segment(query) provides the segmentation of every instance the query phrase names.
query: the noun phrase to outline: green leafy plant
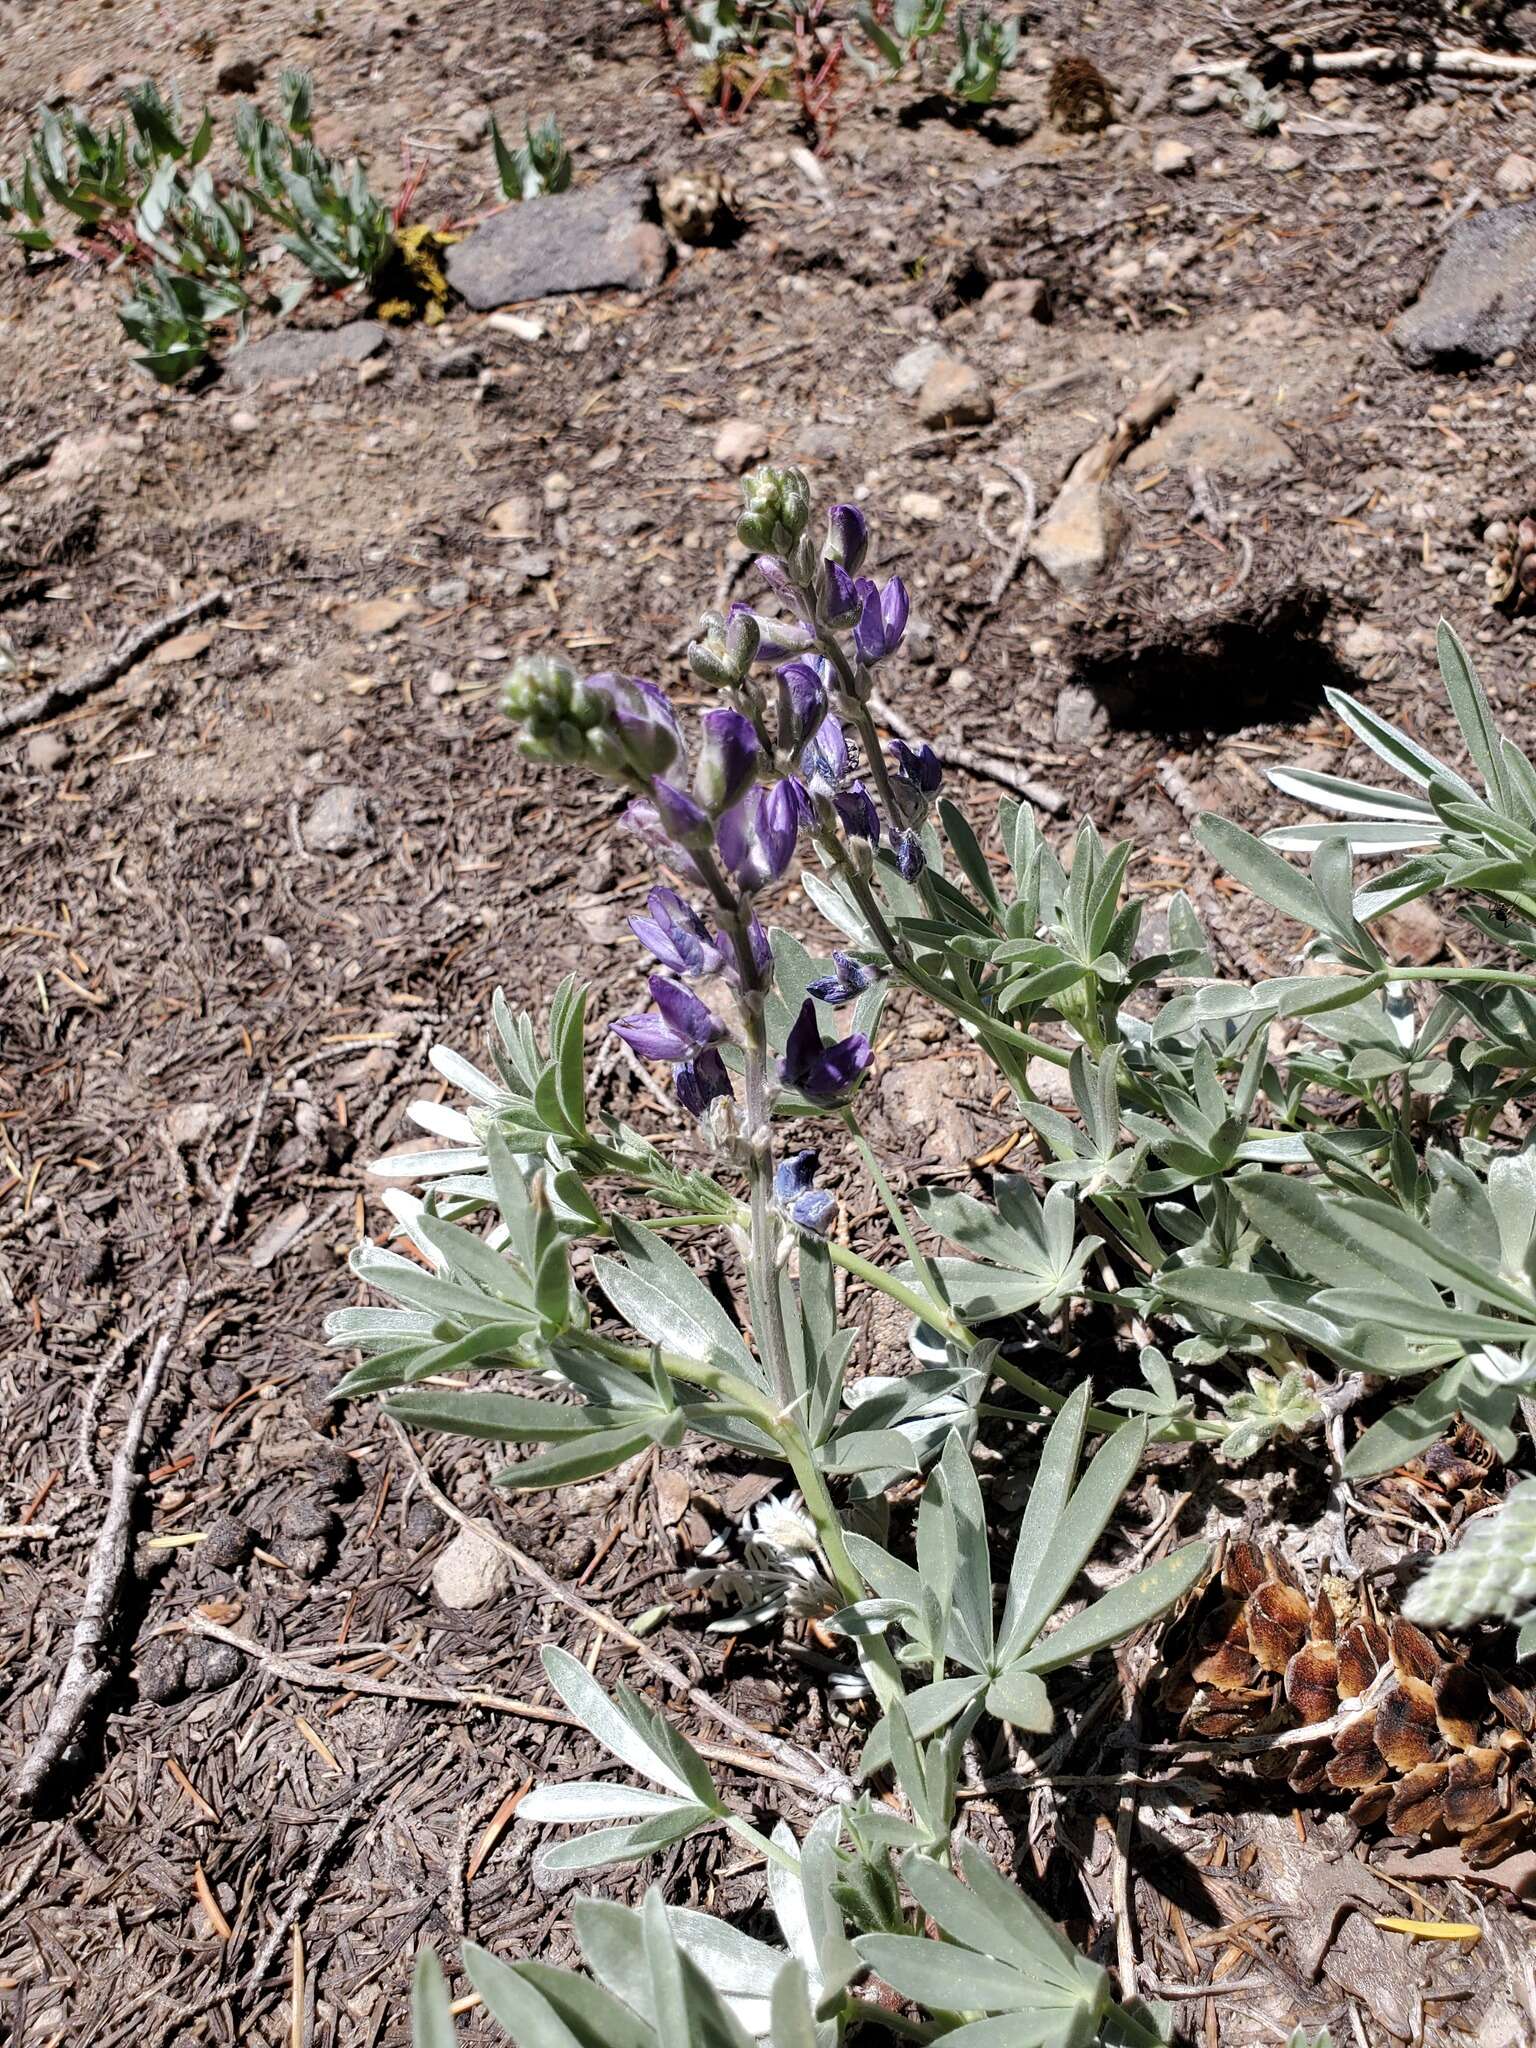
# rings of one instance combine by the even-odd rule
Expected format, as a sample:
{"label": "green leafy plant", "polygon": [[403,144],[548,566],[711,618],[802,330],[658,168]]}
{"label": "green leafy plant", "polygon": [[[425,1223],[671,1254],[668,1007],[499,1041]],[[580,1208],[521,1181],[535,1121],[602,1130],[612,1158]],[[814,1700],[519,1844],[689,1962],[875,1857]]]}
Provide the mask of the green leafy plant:
{"label": "green leafy plant", "polygon": [[[241,339],[256,310],[287,314],[309,287],[290,280],[272,290],[252,284],[254,234],[263,216],[288,230],[280,240],[312,276],[331,287],[374,282],[395,247],[387,213],[371,196],[359,168],[343,173],[312,144],[313,85],[305,72],[286,72],[280,84],[281,127],[246,105],[236,118],[237,141],[253,185],[217,175],[208,160],[216,134],[207,109],[191,133],[151,79],[127,95],[128,119],[97,128],[74,108],[65,117],[45,108],[17,179],[0,180],[0,223],[23,250],[40,255],[60,248],[128,269],[132,289],[118,316],[139,353],[134,360],[162,382],[175,383],[203,366],[214,344],[216,327],[233,319]],[[67,224],[55,226],[50,204]]]}
{"label": "green leafy plant", "polygon": [[360,165],[342,166],[315,146],[312,127],[312,85],[307,74],[289,70],[280,79],[281,122],[273,122],[251,103],[242,104],[236,118],[236,143],[247,173],[252,204],[283,230],[278,241],[322,284],[337,287],[357,283],[372,286],[393,256],[395,244],[389,211],[372,193]]}
{"label": "green leafy plant", "polygon": [[506,199],[518,201],[568,189],[572,178],[572,160],[554,115],[549,116],[535,128],[524,121],[524,143],[514,150],[508,149],[493,114],[489,131],[501,188]]}
{"label": "green leafy plant", "polygon": [[982,106],[990,104],[996,95],[1002,72],[1016,62],[1020,33],[1018,18],[999,20],[983,9],[968,15],[963,7],[955,16],[957,59],[947,79],[947,90],[965,105]]}
{"label": "green leafy plant", "polygon": [[1454,1547],[1438,1556],[1410,1589],[1403,1608],[1410,1619],[1430,1627],[1464,1627],[1484,1619],[1511,1620],[1520,1625],[1518,1652],[1523,1658],[1536,1654],[1536,1479],[1525,1479],[1515,1486],[1500,1506],[1469,1526]]}

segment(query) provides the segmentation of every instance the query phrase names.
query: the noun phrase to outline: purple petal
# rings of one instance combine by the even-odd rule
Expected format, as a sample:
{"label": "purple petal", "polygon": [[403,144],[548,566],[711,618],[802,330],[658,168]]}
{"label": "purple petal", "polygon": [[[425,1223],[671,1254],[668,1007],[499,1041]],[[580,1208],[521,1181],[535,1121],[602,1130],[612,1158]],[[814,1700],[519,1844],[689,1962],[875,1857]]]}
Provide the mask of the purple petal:
{"label": "purple petal", "polygon": [[862,661],[872,663],[881,659],[885,652],[885,626],[879,591],[872,579],[860,578],[856,585],[861,601],[861,613],[854,627],[855,647]]}
{"label": "purple petal", "polygon": [[780,687],[779,702],[778,745],[783,752],[792,755],[813,736],[826,714],[827,694],[818,666],[808,661],[796,661],[781,666],[777,672]]}
{"label": "purple petal", "polygon": [[774,1176],[774,1196],[780,1203],[788,1203],[803,1194],[811,1187],[820,1158],[815,1150],[806,1149],[790,1155],[779,1164]]}
{"label": "purple petal", "polygon": [[678,983],[660,975],[652,975],[649,982],[651,994],[668,1027],[685,1045],[688,1050],[699,1050],[726,1037],[726,1026],[695,993]]}
{"label": "purple petal", "polygon": [[877,843],[881,834],[879,816],[873,800],[862,783],[855,783],[850,789],[835,798],[835,806],[845,830],[851,835]]}
{"label": "purple petal", "polygon": [[754,782],[762,754],[752,723],[741,713],[731,708],[717,708],[702,714],[703,739],[694,782],[695,794],[709,812],[716,814],[734,804]]}
{"label": "purple petal", "polygon": [[728,1073],[718,1052],[712,1047],[678,1066],[675,1083],[678,1101],[685,1110],[696,1118],[703,1118],[713,1100],[731,1097],[733,1093]]}
{"label": "purple petal", "polygon": [[687,1058],[692,1050],[689,1043],[670,1028],[663,1019],[650,1013],[633,1013],[614,1021],[609,1028],[641,1058],[675,1063]]}
{"label": "purple petal", "polygon": [[674,843],[681,846],[707,844],[711,836],[709,813],[691,795],[658,777],[651,784],[657,813],[667,837]]}
{"label": "purple petal", "polygon": [[909,614],[909,595],[900,576],[894,576],[889,579],[881,595],[881,609],[885,630],[885,654],[890,654],[898,647],[905,632]]}
{"label": "purple petal", "polygon": [[841,566],[851,575],[856,573],[862,562],[868,543],[868,525],[865,515],[857,506],[847,503],[835,503],[828,510],[828,535],[824,550],[828,560]]}
{"label": "purple petal", "polygon": [[789,1204],[788,1213],[791,1221],[798,1227],[818,1236],[825,1235],[830,1228],[837,1211],[836,1197],[827,1190],[810,1189]]}

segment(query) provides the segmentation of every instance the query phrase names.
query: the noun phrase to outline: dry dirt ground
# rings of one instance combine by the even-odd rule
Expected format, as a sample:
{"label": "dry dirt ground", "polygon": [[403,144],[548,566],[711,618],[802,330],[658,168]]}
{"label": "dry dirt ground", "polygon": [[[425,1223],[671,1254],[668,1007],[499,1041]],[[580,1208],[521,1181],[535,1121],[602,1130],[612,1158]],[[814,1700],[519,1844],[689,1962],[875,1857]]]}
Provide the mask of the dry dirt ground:
{"label": "dry dirt ground", "polygon": [[[0,705],[91,662],[124,630],[220,585],[232,604],[76,710],[1,746],[0,1284],[4,1300],[0,1767],[9,1781],[41,1725],[66,1657],[113,1456],[158,1315],[187,1272],[198,1291],[152,1421],[111,1685],[39,1812],[0,1821],[0,1971],[17,2044],[275,2038],[354,2043],[401,2038],[409,1963],[421,1941],[563,1956],[565,1896],[535,1886],[514,1798],[534,1776],[579,1771],[590,1753],[544,1702],[538,1647],[563,1638],[610,1677],[637,1669],[525,1579],[480,1612],[446,1609],[430,1582],[450,1527],[376,1414],[334,1408],[320,1318],[354,1293],[343,1261],[360,1234],[391,1229],[364,1164],[400,1137],[435,1041],[478,1050],[493,989],[536,1009],[567,971],[592,978],[598,1019],[632,1003],[638,972],[622,921],[645,882],[603,792],[523,766],[495,709],[497,677],[525,645],[675,679],[680,632],[732,577],[735,480],[713,453],[721,422],[744,418],[827,495],[860,495],[919,612],[897,706],[924,733],[1001,758],[1060,794],[1055,831],[1084,811],[1141,846],[1134,886],[1225,906],[1233,950],[1278,965],[1292,940],[1219,891],[1167,789],[1250,822],[1274,814],[1265,762],[1346,758],[1320,690],[1341,682],[1433,743],[1444,729],[1426,650],[1439,613],[1463,629],[1513,732],[1529,740],[1532,634],[1488,607],[1485,528],[1529,509],[1536,356],[1460,372],[1407,369],[1386,334],[1462,212],[1499,199],[1504,161],[1536,144],[1531,90],[1460,82],[1289,85],[1282,136],[1253,136],[1223,107],[1180,111],[1179,53],[1243,54],[1260,28],[1302,18],[1209,6],[1039,8],[994,117],[960,125],[913,81],[851,86],[835,136],[812,158],[789,106],[760,101],[741,126],[694,126],[652,10],[638,1],[206,4],[0,0],[0,161],[13,163],[40,100],[104,108],[148,70],[199,105],[226,54],[313,69],[325,141],[362,154],[383,189],[420,169],[414,219],[462,221],[491,203],[493,168],[464,115],[558,112],[581,178],[716,167],[734,185],[742,230],[729,246],[679,251],[658,289],[542,301],[526,340],[466,314],[395,335],[379,373],[162,394],[127,361],[107,281],[77,265],[0,261],[0,459],[62,432],[46,458],[0,482]],[[1330,2018],[1342,2040],[1527,2040],[1528,1919],[1451,1884],[1419,1887],[1433,1912],[1485,1919],[1480,1950],[1425,1956],[1372,1924],[1406,1895],[1364,1869],[1337,1815],[1266,1810],[1240,1785],[1218,1806],[1143,1805],[1131,1839],[1146,1980],[1238,1987],[1178,2005],[1190,2038],[1246,2044]],[[436,1442],[426,1454],[452,1499],[492,1514],[541,1566],[623,1621],[672,1603],[655,1643],[749,1718],[851,1756],[858,1734],[829,1713],[813,1648],[748,1638],[726,1658],[679,1574],[762,1487],[723,1455],[496,1507],[483,1463]],[[1042,500],[1141,384],[1180,359],[1224,422],[1219,454],[1154,441],[1119,481],[1128,534],[1112,575],[1070,597],[1027,564],[986,612],[1030,483]],[[955,1176],[1005,1133],[968,1058],[903,1013],[882,1048],[878,1093],[898,1169]],[[976,1826],[1113,1957],[1112,1806],[1088,1790],[978,1808]],[[889,370],[928,338],[977,365],[997,404],[993,425],[960,435],[924,431]],[[1092,55],[1118,89],[1122,121],[1083,141],[1043,124],[1044,71],[1065,50]],[[706,1837],[663,1864],[671,1896],[758,1912],[761,1883]],[[1334,6],[1308,18],[1315,43],[1479,33],[1479,21]],[[661,1123],[638,1075],[593,1031],[604,1104]],[[898,1361],[904,1333],[866,1310],[865,1367]],[[1045,284],[1048,322],[983,292],[1023,277]],[[878,1253],[874,1202],[850,1172],[849,1224]],[[1188,175],[1156,175],[1152,149],[1171,137],[1194,151]],[[1136,1507],[1150,1527],[1185,1480],[1163,1472]],[[1074,1769],[1122,1768],[1102,1728]],[[737,1795],[772,1810],[773,1782],[738,1774]],[[1000,791],[981,779],[966,794],[985,819]],[[181,1633],[198,1616],[245,1647]],[[243,1158],[228,1229],[208,1242]]]}

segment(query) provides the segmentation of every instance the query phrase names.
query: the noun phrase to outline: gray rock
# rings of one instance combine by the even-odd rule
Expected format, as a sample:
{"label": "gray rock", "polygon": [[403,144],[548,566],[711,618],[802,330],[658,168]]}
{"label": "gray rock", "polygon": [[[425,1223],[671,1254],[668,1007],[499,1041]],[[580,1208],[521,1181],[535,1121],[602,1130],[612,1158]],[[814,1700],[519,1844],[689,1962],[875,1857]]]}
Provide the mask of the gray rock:
{"label": "gray rock", "polygon": [[1053,712],[1053,740],[1057,747],[1075,750],[1089,747],[1104,739],[1109,729],[1108,713],[1096,693],[1085,684],[1066,684],[1058,693]]}
{"label": "gray rock", "polygon": [[585,189],[531,199],[492,216],[448,252],[445,265],[449,282],[476,312],[559,293],[607,289],[648,289],[659,283],[665,271],[669,246],[662,228],[643,217],[649,189],[644,180],[614,179]]}
{"label": "gray rock", "polygon": [[1262,480],[1294,467],[1292,449],[1271,429],[1250,414],[1205,401],[1186,402],[1127,458],[1125,468],[1133,474],[1166,468],[1181,472],[1195,466],[1214,476]]}
{"label": "gray rock", "polygon": [[1035,533],[1030,552],[1062,588],[1082,589],[1096,581],[1113,564],[1123,534],[1124,518],[1116,499],[1101,485],[1092,482],[1065,486]]}
{"label": "gray rock", "polygon": [[1415,301],[1394,321],[1390,336],[1402,356],[1413,367],[1425,367],[1437,361],[1489,362],[1505,350],[1520,347],[1536,317],[1536,201],[1483,213],[1459,224],[1451,235],[1444,254]]}
{"label": "gray rock", "polygon": [[316,799],[303,823],[303,836],[306,847],[311,851],[338,853],[349,852],[371,840],[372,832],[368,817],[365,792],[355,785],[337,784],[326,789]]}
{"label": "gray rock", "polygon": [[442,1606],[455,1611],[481,1609],[502,1597],[513,1583],[512,1561],[472,1528],[461,1528],[438,1558],[432,1572],[433,1590]]}
{"label": "gray rock", "polygon": [[881,1109],[908,1140],[917,1140],[925,1166],[938,1172],[959,1169],[976,1149],[976,1132],[971,1116],[957,1096],[974,1086],[974,1074],[967,1062],[936,1056],[894,1063],[886,1073],[882,1093]]}
{"label": "gray rock", "polygon": [[33,735],[26,743],[25,756],[27,767],[35,772],[55,773],[62,769],[70,759],[71,750],[68,738],[60,732],[48,730]]}
{"label": "gray rock", "polygon": [[243,389],[265,381],[302,378],[329,369],[359,365],[379,352],[386,342],[386,329],[380,322],[364,320],[325,330],[281,330],[231,355],[226,362],[224,376],[233,387]]}
{"label": "gray rock", "polygon": [[915,396],[921,389],[931,370],[945,355],[940,343],[930,341],[913,347],[898,358],[889,371],[889,381],[896,390],[909,397]]}

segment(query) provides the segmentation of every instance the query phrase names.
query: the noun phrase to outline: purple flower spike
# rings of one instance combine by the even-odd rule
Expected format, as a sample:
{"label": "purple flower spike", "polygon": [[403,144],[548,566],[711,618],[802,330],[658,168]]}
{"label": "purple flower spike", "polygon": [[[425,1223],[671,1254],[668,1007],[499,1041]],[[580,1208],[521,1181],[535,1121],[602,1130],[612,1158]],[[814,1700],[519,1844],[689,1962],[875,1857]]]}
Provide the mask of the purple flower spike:
{"label": "purple flower spike", "polygon": [[661,964],[680,978],[696,978],[720,972],[725,960],[703,919],[674,890],[662,888],[653,890],[648,897],[646,917],[632,917],[628,922],[633,933]]}
{"label": "purple flower spike", "polygon": [[769,787],[757,787],[718,820],[716,839],[720,856],[740,887],[747,893],[755,893],[784,875],[793,857],[800,823],[799,796],[787,778]]}
{"label": "purple flower spike", "polygon": [[761,749],[751,722],[737,710],[723,708],[706,711],[701,718],[703,740],[694,781],[695,796],[715,816],[737,802],[755,780],[761,757]]}
{"label": "purple flower spike", "polygon": [[677,1063],[689,1058],[692,1050],[688,1042],[671,1028],[664,1019],[649,1012],[627,1014],[615,1020],[609,1028],[642,1059]]}
{"label": "purple flower spike", "polygon": [[731,1099],[733,1092],[729,1077],[719,1052],[712,1047],[678,1066],[675,1082],[678,1103],[696,1119],[703,1119],[714,1099]]}
{"label": "purple flower spike", "polygon": [[915,748],[900,739],[890,742],[890,750],[898,773],[913,785],[925,798],[936,794],[942,783],[942,766],[932,747],[924,743]]}
{"label": "purple flower spike", "polygon": [[710,844],[713,835],[709,813],[691,795],[658,777],[651,784],[656,811],[667,838],[677,845],[695,850]]}
{"label": "purple flower spike", "polygon": [[865,664],[872,664],[894,653],[904,636],[909,612],[908,594],[900,578],[892,577],[880,591],[872,579],[860,578],[857,585],[861,600],[861,611],[854,632],[856,650]]}
{"label": "purple flower spike", "polygon": [[777,739],[780,750],[793,757],[814,735],[826,716],[827,694],[819,663],[801,660],[782,665],[777,672],[779,686]]}
{"label": "purple flower spike", "polygon": [[822,1040],[813,999],[807,997],[789,1034],[784,1058],[778,1062],[781,1079],[811,1101],[829,1106],[847,1097],[873,1061],[869,1040],[859,1032],[829,1044]]}
{"label": "purple flower spike", "polygon": [[874,970],[845,952],[835,951],[832,958],[837,971],[835,975],[808,983],[808,993],[823,1003],[839,1006],[852,1000],[867,990],[877,979]]}
{"label": "purple flower spike", "polygon": [[823,551],[826,560],[846,570],[850,576],[855,575],[862,563],[868,544],[868,525],[864,514],[856,505],[838,502],[828,509],[828,532]]}

